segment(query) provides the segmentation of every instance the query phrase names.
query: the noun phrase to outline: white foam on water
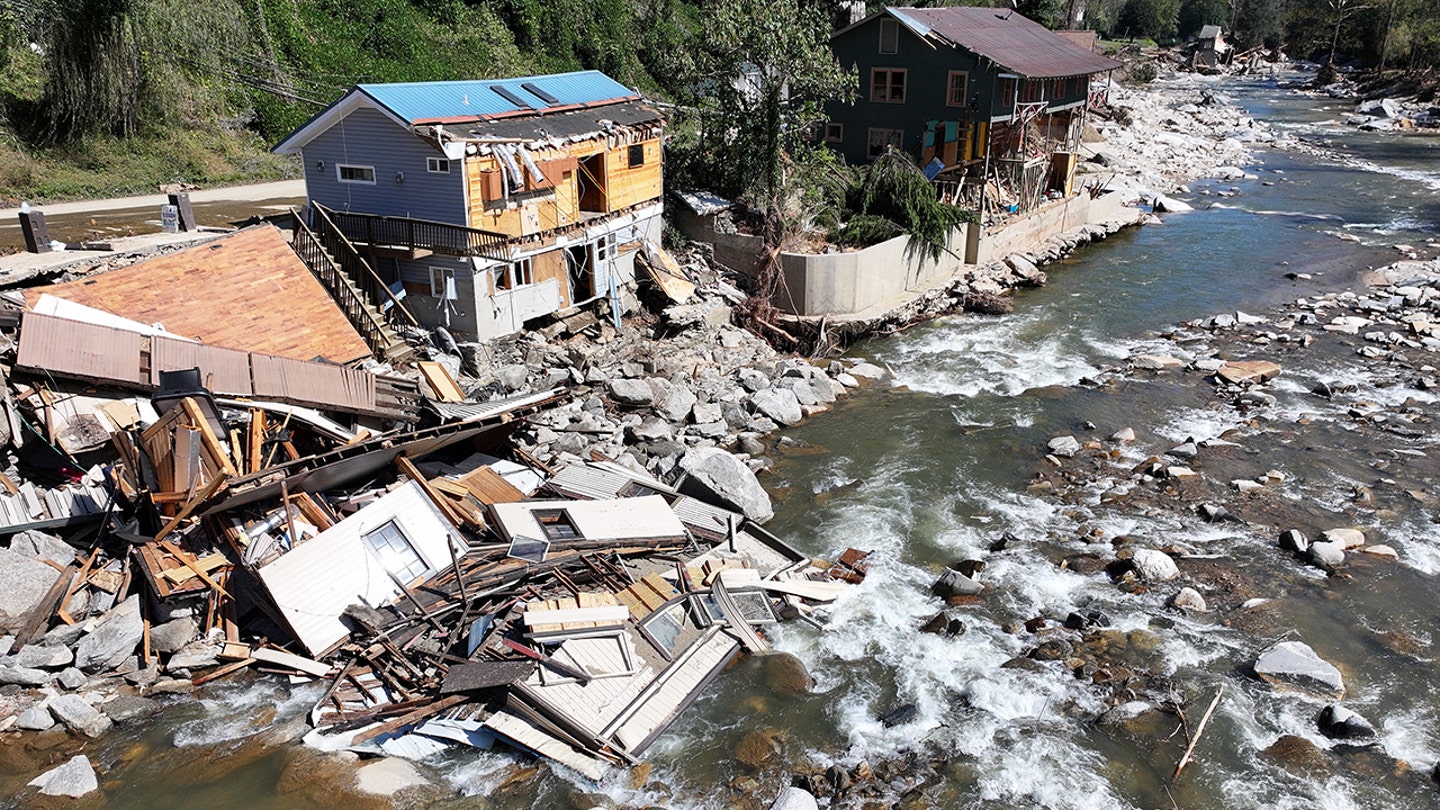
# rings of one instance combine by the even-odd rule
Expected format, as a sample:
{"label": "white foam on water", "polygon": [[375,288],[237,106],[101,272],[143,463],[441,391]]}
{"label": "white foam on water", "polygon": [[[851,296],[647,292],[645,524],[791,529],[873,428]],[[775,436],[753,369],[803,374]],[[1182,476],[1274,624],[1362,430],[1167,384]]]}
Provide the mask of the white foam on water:
{"label": "white foam on water", "polygon": [[1388,713],[1376,723],[1384,748],[1392,757],[1407,762],[1417,770],[1427,770],[1433,767],[1440,755],[1440,719],[1432,705],[1405,711]]}
{"label": "white foam on water", "polygon": [[179,724],[173,732],[172,743],[177,747],[208,745],[244,738],[265,730],[275,724],[308,712],[321,695],[325,687],[317,683],[291,688],[271,678],[258,678],[236,686],[218,685],[200,703],[204,711],[202,716]]}
{"label": "white foam on water", "polygon": [[1179,443],[1189,438],[1201,441],[1219,438],[1229,431],[1242,427],[1245,423],[1245,416],[1232,408],[1217,404],[1213,409],[1185,408],[1170,416],[1166,422],[1155,429],[1156,434]]}
{"label": "white foam on water", "polygon": [[486,796],[494,791],[513,775],[513,767],[521,762],[522,754],[501,746],[492,751],[473,749],[454,749],[457,753],[439,767],[445,778],[458,793],[465,796]]}

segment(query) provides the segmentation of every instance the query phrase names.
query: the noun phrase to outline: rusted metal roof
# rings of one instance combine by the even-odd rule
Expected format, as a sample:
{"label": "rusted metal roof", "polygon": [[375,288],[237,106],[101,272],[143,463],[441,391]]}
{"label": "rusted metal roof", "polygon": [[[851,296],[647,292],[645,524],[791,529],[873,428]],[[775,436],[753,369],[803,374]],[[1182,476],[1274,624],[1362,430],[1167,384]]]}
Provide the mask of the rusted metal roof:
{"label": "rusted metal roof", "polygon": [[985,57],[1000,66],[1025,77],[1036,78],[1055,78],[1093,74],[1122,67],[1120,62],[1084,49],[1049,30],[1042,25],[1008,9],[963,7],[919,8],[891,8],[885,10],[918,36],[959,47]]}
{"label": "rusted metal roof", "polygon": [[200,368],[205,386],[212,392],[234,396],[250,397],[253,393],[250,376],[250,355],[245,352],[155,335],[151,340],[150,385],[158,387],[160,383],[159,376],[161,372]]}
{"label": "rusted metal roof", "polygon": [[111,327],[90,324],[27,311],[22,316],[21,336],[16,365],[21,368],[88,380],[115,381],[148,385],[150,380],[141,372],[140,359],[144,335]]}
{"label": "rusted metal roof", "polygon": [[250,355],[252,385],[255,396],[299,402],[347,411],[370,411],[376,408],[376,378],[372,372],[266,355]]}

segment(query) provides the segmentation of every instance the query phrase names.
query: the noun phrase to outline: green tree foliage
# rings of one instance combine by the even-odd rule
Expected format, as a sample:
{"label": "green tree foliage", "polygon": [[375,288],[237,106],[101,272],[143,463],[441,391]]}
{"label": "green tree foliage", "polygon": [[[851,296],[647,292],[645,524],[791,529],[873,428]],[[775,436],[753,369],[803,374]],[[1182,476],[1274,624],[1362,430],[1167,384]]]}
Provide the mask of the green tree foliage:
{"label": "green tree foliage", "polygon": [[908,155],[890,148],[863,170],[860,184],[852,193],[851,207],[856,213],[837,235],[842,244],[861,245],[871,244],[902,233],[909,234],[911,247],[927,258],[937,261],[947,250],[947,241],[952,231],[961,224],[975,220],[973,214],[960,207],[940,202],[934,187]]}
{"label": "green tree foliage", "polygon": [[1178,17],[1178,35],[1182,40],[1195,35],[1206,25],[1219,25],[1228,30],[1230,23],[1230,2],[1226,0],[1181,0]]}
{"label": "green tree foliage", "polygon": [[686,44],[680,96],[691,117],[689,124],[695,127],[688,164],[693,180],[766,208],[780,201],[786,182],[781,170],[785,153],[813,139],[812,127],[823,121],[822,101],[849,98],[855,93],[856,77],[841,68],[828,47],[829,19],[823,7],[803,5],[795,0],[731,0],[707,3],[692,39]]}
{"label": "green tree foliage", "polygon": [[1061,28],[1066,21],[1066,4],[1061,0],[1018,0],[1017,7],[1020,14],[1053,29]]}
{"label": "green tree foliage", "polygon": [[1172,40],[1176,35],[1180,5],[1179,0],[1126,0],[1120,11],[1118,19],[1114,27],[1115,33],[1128,37],[1147,37],[1159,41]]}

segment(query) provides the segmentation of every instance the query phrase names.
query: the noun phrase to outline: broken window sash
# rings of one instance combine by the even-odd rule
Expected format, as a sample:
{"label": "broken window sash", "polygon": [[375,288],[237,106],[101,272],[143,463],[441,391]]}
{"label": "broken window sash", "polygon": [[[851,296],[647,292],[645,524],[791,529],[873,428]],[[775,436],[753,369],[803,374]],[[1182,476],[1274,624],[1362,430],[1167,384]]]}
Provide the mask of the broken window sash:
{"label": "broken window sash", "polygon": [[512,540],[507,553],[508,557],[536,564],[543,562],[547,556],[550,544],[549,540],[520,535],[516,535]]}
{"label": "broken window sash", "polygon": [[412,582],[427,573],[427,566],[414,546],[395,521],[391,520],[376,529],[364,534],[363,538],[367,546],[384,568],[402,582]]}
{"label": "broken window sash", "polygon": [[458,296],[456,287],[454,270],[450,268],[431,266],[429,267],[431,286],[431,296],[445,300],[456,300]]}
{"label": "broken window sash", "polygon": [[539,525],[546,538],[551,541],[576,539],[580,537],[578,530],[568,512],[563,509],[547,509],[532,511],[532,516]]}

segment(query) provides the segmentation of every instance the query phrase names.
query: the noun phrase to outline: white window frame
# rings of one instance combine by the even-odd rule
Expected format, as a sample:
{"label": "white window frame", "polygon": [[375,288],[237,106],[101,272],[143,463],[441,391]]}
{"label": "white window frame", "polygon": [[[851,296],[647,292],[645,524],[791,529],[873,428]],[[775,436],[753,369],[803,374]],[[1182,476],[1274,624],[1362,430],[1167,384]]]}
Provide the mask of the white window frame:
{"label": "white window frame", "polygon": [[426,161],[427,173],[448,174],[451,172],[451,161],[447,158],[427,157]]}
{"label": "white window frame", "polygon": [[[879,38],[878,53],[883,54],[897,54],[898,46],[900,36],[899,21],[882,17],[879,27]],[[887,50],[887,34],[891,34],[890,48]]]}
{"label": "white window frame", "polygon": [[[430,572],[430,567],[414,543],[396,520],[391,519],[372,529],[362,533],[361,537],[366,547],[381,566],[398,580],[407,584],[423,577]],[[401,567],[399,571],[391,567],[392,561]],[[387,535],[381,539],[374,539],[383,534]],[[388,534],[393,528],[393,535]]]}
{"label": "white window frame", "polygon": [[458,300],[458,293],[456,286],[455,272],[453,268],[441,266],[428,266],[432,297],[445,300]]}
{"label": "white window frame", "polygon": [[[870,127],[867,132],[867,156],[872,158],[884,153],[884,147],[891,146],[903,151],[904,147],[904,130],[896,128]],[[876,141],[876,136],[880,133],[888,133],[882,136],[880,153],[872,153],[871,149]]]}
{"label": "white window frame", "polygon": [[[337,181],[341,183],[353,184],[376,185],[376,173],[374,165],[342,164],[336,164],[336,173]],[[369,173],[369,179],[353,179],[344,177],[344,170],[353,169],[362,170]]]}

